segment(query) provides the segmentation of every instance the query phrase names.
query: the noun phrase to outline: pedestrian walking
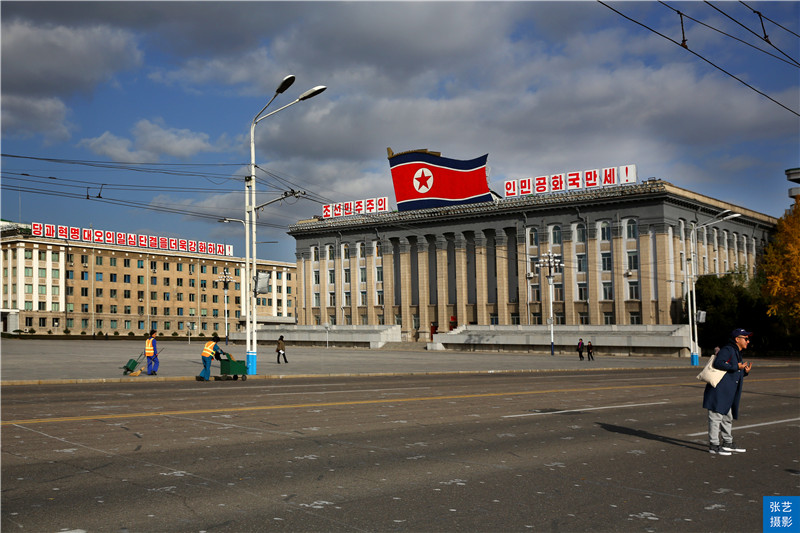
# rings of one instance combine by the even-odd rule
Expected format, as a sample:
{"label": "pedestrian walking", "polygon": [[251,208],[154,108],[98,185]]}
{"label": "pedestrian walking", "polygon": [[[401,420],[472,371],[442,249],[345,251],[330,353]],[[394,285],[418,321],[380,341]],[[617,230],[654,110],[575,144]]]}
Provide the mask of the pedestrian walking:
{"label": "pedestrian walking", "polygon": [[217,344],[220,339],[216,332],[211,335],[212,336],[211,340],[205,343],[202,353],[201,359],[202,359],[203,368],[200,374],[195,378],[199,381],[210,381],[211,365],[212,361],[215,357],[219,360],[220,356],[223,352]]}
{"label": "pedestrian walking", "polygon": [[285,346],[284,337],[282,334],[277,341],[276,349],[277,357],[277,363],[280,364],[281,355],[282,357],[283,355],[284,363],[288,363],[285,353]]}
{"label": "pedestrian walking", "polygon": [[147,360],[147,375],[156,375],[159,367],[157,344],[156,338],[157,330],[152,329],[146,341],[145,352]]}
{"label": "pedestrian walking", "polygon": [[593,346],[591,341],[588,341],[586,348],[587,352],[587,360],[590,361],[594,361],[593,352]]}
{"label": "pedestrian walking", "polygon": [[729,455],[733,452],[744,453],[746,449],[734,443],[732,433],[732,420],[738,418],[740,402],[743,386],[743,378],[748,375],[752,367],[752,363],[743,361],[741,351],[748,347],[752,333],[740,328],[732,331],[729,343],[720,349],[716,355],[712,367],[726,372],[715,388],[708,383],[704,390],[703,407],[708,410],[709,444],[709,450],[710,454]]}
{"label": "pedestrian walking", "polygon": [[584,344],[582,338],[580,338],[578,343],[577,346],[577,352],[579,356],[580,361],[583,361],[584,359],[583,353],[584,349]]}

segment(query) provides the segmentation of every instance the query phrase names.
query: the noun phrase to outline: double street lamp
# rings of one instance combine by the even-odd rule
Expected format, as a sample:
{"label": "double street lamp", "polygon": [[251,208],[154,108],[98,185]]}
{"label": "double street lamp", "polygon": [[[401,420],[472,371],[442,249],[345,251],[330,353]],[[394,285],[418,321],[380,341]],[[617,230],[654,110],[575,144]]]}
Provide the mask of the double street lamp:
{"label": "double street lamp", "polygon": [[[699,347],[697,329],[697,319],[696,315],[697,311],[696,300],[696,277],[697,279],[696,265],[697,259],[696,254],[697,230],[741,216],[741,213],[732,213],[727,209],[719,213],[709,221],[699,225],[694,221],[691,222],[690,249],[691,277],[688,287],[687,312],[689,316],[690,336],[690,347],[692,364],[696,364],[699,357]],[[727,215],[722,218],[718,218],[724,215]]]}
{"label": "double street lamp", "polygon": [[541,272],[543,268],[547,268],[546,278],[549,286],[549,317],[548,321],[550,332],[550,338],[551,356],[554,356],[554,316],[553,311],[554,289],[554,276],[557,269],[565,267],[559,256],[551,251],[547,251],[540,257],[536,267]]}
{"label": "double street lamp", "polygon": [[[295,75],[289,75],[284,78],[269,101],[255,116],[251,122],[250,129],[250,171],[245,180],[245,218],[243,222],[245,226],[245,263],[250,265],[246,270],[246,276],[252,276],[254,281],[253,285],[254,289],[257,276],[256,227],[256,211],[272,203],[286,198],[290,196],[297,196],[305,193],[293,191],[286,192],[280,197],[260,205],[256,205],[255,179],[255,126],[261,121],[297,103],[311,98],[323,92],[327,88],[320,85],[306,91],[293,101],[271,112],[264,114],[267,108],[278,95],[286,91],[295,81]],[[250,311],[246,313],[247,347],[247,361],[248,373],[256,374],[257,334],[257,296],[254,291],[246,291],[247,297],[242,303]]]}

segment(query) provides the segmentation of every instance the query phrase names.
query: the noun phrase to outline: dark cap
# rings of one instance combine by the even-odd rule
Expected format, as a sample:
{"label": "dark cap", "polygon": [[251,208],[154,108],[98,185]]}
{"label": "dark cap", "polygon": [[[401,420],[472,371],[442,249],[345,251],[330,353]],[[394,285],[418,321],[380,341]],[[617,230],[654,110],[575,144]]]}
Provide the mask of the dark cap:
{"label": "dark cap", "polygon": [[735,338],[741,336],[746,336],[748,337],[752,335],[752,332],[749,332],[744,329],[740,328],[738,328],[733,330],[731,334],[731,338]]}
{"label": "dark cap", "polygon": [[220,338],[217,333],[213,333],[212,336],[212,340],[216,342],[220,340]]}

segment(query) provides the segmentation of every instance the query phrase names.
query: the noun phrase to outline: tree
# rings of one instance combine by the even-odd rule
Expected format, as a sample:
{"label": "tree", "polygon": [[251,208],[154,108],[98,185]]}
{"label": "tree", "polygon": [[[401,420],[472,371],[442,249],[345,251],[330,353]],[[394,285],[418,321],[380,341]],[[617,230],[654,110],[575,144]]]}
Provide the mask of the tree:
{"label": "tree", "polygon": [[763,287],[764,295],[768,303],[768,315],[773,316],[783,316],[796,326],[800,323],[800,199],[797,199],[789,211],[778,221],[777,228],[771,243],[767,246],[761,265],[765,280]]}

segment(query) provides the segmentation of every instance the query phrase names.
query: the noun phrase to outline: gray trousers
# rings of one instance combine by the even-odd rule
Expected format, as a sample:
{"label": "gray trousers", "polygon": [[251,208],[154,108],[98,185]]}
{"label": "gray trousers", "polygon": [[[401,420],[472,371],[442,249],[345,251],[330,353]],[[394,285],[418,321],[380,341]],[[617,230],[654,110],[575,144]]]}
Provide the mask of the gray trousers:
{"label": "gray trousers", "polygon": [[[732,425],[733,419],[732,412],[729,408],[728,414],[723,415],[710,410],[708,412],[709,440],[710,444],[717,445],[726,443],[730,443],[733,441],[732,432]],[[720,441],[720,434],[722,437],[722,441]]]}

